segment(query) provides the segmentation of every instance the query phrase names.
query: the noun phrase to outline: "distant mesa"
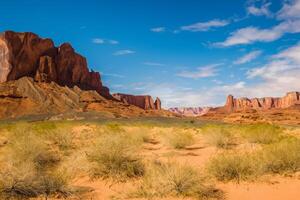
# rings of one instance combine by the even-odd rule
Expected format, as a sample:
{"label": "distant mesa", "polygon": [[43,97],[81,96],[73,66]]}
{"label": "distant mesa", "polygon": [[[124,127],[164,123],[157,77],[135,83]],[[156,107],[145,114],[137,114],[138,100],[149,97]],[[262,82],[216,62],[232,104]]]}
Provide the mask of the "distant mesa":
{"label": "distant mesa", "polygon": [[113,93],[113,97],[118,100],[126,104],[130,104],[146,110],[161,110],[161,100],[158,98],[154,101],[152,97],[148,95],[136,95],[138,96],[133,95],[118,93],[114,94]]}
{"label": "distant mesa", "polygon": [[175,108],[170,108],[168,109],[169,111],[174,113],[178,115],[189,117],[193,117],[202,116],[206,114],[211,108],[209,107],[202,107],[204,108],[200,107],[173,107]]}
{"label": "distant mesa", "polygon": [[247,98],[235,98],[231,95],[228,96],[224,107],[227,112],[232,112],[246,110],[252,109],[257,110],[279,109],[289,108],[290,107],[300,105],[300,92],[288,92],[285,96],[281,97],[274,97],[254,98],[251,99]]}

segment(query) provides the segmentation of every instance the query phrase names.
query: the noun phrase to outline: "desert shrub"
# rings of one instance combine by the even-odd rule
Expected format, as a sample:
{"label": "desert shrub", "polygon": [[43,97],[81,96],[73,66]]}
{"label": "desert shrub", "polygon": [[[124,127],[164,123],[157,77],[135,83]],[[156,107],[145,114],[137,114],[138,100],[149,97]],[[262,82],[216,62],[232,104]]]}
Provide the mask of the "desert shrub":
{"label": "desert shrub", "polygon": [[234,180],[236,181],[247,180],[255,176],[256,172],[255,165],[255,160],[252,156],[251,154],[220,154],[211,160],[208,166],[208,170],[210,174],[211,174],[219,180],[222,181],[229,181]]}
{"label": "desert shrub", "polygon": [[8,147],[6,155],[2,163],[0,175],[0,197],[9,199],[13,198],[22,199],[28,199],[34,197],[43,196],[47,197],[56,194],[66,195],[69,194],[68,189],[68,185],[70,181],[70,178],[65,171],[60,168],[59,165],[61,159],[59,155],[44,143],[44,141],[40,138],[36,137],[34,133],[29,131],[21,135],[17,132],[15,136],[17,140],[12,140]]}
{"label": "desert shrub", "polygon": [[230,132],[229,130],[222,126],[206,126],[202,131],[208,143],[219,148],[229,148],[229,147],[233,142],[233,136]]}
{"label": "desert shrub", "polygon": [[248,141],[253,143],[268,144],[273,143],[279,141],[282,137],[282,132],[283,132],[282,128],[279,127],[275,125],[267,124],[255,124],[251,125],[248,125],[244,128],[242,132],[242,136],[248,140]]}
{"label": "desert shrub", "polygon": [[195,141],[194,136],[192,133],[181,131],[175,131],[172,133],[164,134],[164,136],[166,143],[176,149],[182,149],[186,147],[187,146],[194,144]]}
{"label": "desert shrub", "polygon": [[73,140],[73,135],[71,131],[69,129],[65,128],[58,128],[56,129],[51,131],[50,130],[46,136],[45,134],[45,138],[50,141],[55,145],[59,147],[59,149],[64,151],[72,149],[74,147]]}
{"label": "desert shrub", "polygon": [[136,153],[136,147],[132,140],[125,135],[121,134],[107,134],[103,135],[99,142],[94,146],[88,154],[88,159],[92,164],[91,175],[96,178],[101,177],[105,179],[110,178],[120,181],[124,181],[128,178],[138,177],[143,175],[144,171],[144,165],[140,157]]}
{"label": "desert shrub", "polygon": [[265,147],[259,152],[257,156],[259,157],[262,170],[263,173],[277,173],[296,172],[300,170],[300,140],[295,138],[289,138],[281,141],[277,143],[272,144]]}
{"label": "desert shrub", "polygon": [[106,128],[108,132],[124,132],[124,129],[122,128],[120,124],[111,122],[112,123],[106,123],[105,128],[105,130]]}
{"label": "desert shrub", "polygon": [[164,198],[173,196],[182,197],[191,197],[199,199],[210,198],[217,198],[222,196],[221,192],[213,187],[205,184],[205,179],[199,175],[199,174],[196,170],[189,166],[184,165],[180,165],[177,163],[161,163],[157,162],[152,164],[147,171],[136,191],[131,194],[132,197],[137,198],[145,198],[149,199],[156,198]]}

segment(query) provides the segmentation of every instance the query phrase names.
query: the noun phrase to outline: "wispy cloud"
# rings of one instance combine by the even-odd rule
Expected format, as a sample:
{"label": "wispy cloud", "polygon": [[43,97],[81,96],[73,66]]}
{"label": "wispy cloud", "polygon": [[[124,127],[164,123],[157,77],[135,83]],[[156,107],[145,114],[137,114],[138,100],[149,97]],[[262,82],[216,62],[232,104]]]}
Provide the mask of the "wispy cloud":
{"label": "wispy cloud", "polygon": [[156,33],[161,32],[165,32],[166,30],[166,28],[164,27],[154,27],[156,28],[151,28],[150,31],[154,32],[158,32]]}
{"label": "wispy cloud", "polygon": [[93,41],[92,42],[96,44],[104,44],[104,39],[99,38],[95,38],[91,40]]}
{"label": "wispy cloud", "polygon": [[101,75],[104,76],[106,76],[119,78],[123,78],[126,76],[122,75],[113,73],[103,73],[102,71]]}
{"label": "wispy cloud", "polygon": [[234,60],[234,64],[242,64],[247,63],[255,59],[259,56],[261,55],[262,51],[256,50],[258,51],[253,51],[243,56],[235,61]]}
{"label": "wispy cloud", "polygon": [[285,1],[285,2],[282,8],[277,14],[278,19],[299,19],[300,17],[300,0],[292,0],[290,1]]}
{"label": "wispy cloud", "polygon": [[251,5],[247,7],[247,11],[249,15],[250,14],[256,16],[263,16],[272,17],[273,15],[271,11],[269,10],[269,6],[271,5],[270,1],[269,3],[265,3],[260,7],[254,6],[256,5]]}
{"label": "wispy cloud", "polygon": [[126,55],[131,54],[137,53],[136,52],[132,50],[127,49],[125,50],[120,50],[113,53],[113,55],[118,56]]}
{"label": "wispy cloud", "polygon": [[224,65],[219,63],[220,64],[214,64],[201,67],[197,68],[197,70],[195,71],[183,71],[177,74],[177,76],[186,78],[190,78],[195,79],[211,77],[219,75],[217,73],[218,70],[216,68],[217,66]]}
{"label": "wispy cloud", "polygon": [[119,44],[119,42],[115,40],[104,39],[100,38],[95,38],[91,40],[93,41],[92,42],[95,44],[110,44],[114,45]]}
{"label": "wispy cloud", "polygon": [[295,20],[297,21],[285,21],[275,26],[268,29],[262,29],[255,27],[250,26],[250,27],[243,28],[231,33],[229,37],[223,42],[216,43],[213,45],[217,46],[221,46],[226,47],[230,46],[247,44],[251,44],[255,42],[269,42],[274,41],[282,37],[284,34],[289,33],[299,33],[300,31],[300,20]]}
{"label": "wispy cloud", "polygon": [[186,31],[197,32],[204,31],[208,31],[212,29],[213,28],[222,27],[228,25],[230,22],[226,20],[223,20],[215,19],[210,21],[204,22],[200,22],[193,24],[181,27],[181,30]]}
{"label": "wispy cloud", "polygon": [[145,62],[142,64],[146,65],[151,66],[165,66],[165,64],[153,62]]}

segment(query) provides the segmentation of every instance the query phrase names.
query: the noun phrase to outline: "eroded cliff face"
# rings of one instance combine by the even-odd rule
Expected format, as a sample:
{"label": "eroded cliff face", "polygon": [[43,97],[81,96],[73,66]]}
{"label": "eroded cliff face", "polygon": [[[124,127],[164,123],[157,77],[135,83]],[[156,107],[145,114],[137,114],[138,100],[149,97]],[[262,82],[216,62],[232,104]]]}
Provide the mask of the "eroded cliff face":
{"label": "eroded cliff face", "polygon": [[168,109],[169,111],[182,116],[193,117],[205,115],[211,108],[209,107],[202,107],[204,108],[200,107],[173,107],[175,108],[170,108]]}
{"label": "eroded cliff face", "polygon": [[232,95],[228,95],[226,103],[224,107],[226,111],[231,112],[241,110],[253,109],[258,110],[265,110],[275,108],[288,108],[293,106],[300,105],[300,92],[289,92],[283,97],[275,97],[255,98],[250,99],[246,98],[241,98],[235,99]]}
{"label": "eroded cliff face", "polygon": [[126,94],[116,93],[117,94],[113,94],[113,97],[118,100],[122,102],[127,104],[134,105],[143,109],[148,110],[161,110],[161,102],[159,98],[157,98],[155,102],[154,102],[152,97],[148,95],[140,95],[138,96]]}
{"label": "eroded cliff face", "polygon": [[33,33],[28,32],[22,33],[18,33],[10,31],[6,31],[0,35],[0,83],[12,80],[16,80],[24,76],[31,77],[40,82],[50,82],[52,81],[58,83],[59,85],[71,87],[76,86],[84,90],[96,90],[101,95],[109,99],[113,99],[109,92],[108,88],[103,86],[101,81],[100,74],[97,72],[89,71],[86,60],[83,56],[77,54],[70,44],[65,43],[58,47],[55,47],[53,41],[50,39],[44,39]]}

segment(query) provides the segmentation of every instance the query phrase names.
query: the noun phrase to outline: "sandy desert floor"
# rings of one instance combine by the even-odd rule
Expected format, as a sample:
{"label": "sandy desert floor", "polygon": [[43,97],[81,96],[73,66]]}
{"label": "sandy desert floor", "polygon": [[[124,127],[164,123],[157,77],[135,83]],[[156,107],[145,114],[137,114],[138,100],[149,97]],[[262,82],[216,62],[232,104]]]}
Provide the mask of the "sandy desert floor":
{"label": "sandy desert floor", "polygon": [[[0,191],[5,198],[20,199],[110,199],[211,199],[247,200],[268,199],[276,200],[286,199],[293,200],[299,199],[300,193],[300,146],[298,146],[300,137],[300,128],[296,126],[286,126],[282,127],[264,124],[252,125],[241,125],[215,124],[191,121],[172,122],[159,119],[142,121],[126,120],[110,122],[105,121],[101,122],[84,121],[72,122],[63,121],[53,122],[32,122],[2,123],[0,130],[0,165],[3,170],[0,174]],[[55,181],[47,181],[48,193],[43,190],[42,182],[35,180],[35,169],[40,175]],[[118,152],[125,157],[129,155],[133,162],[137,161],[142,165],[132,165],[127,163],[125,168],[120,167],[127,161],[124,157],[120,158],[111,152]],[[167,166],[163,172],[153,170],[155,165],[159,166]],[[33,164],[38,159],[39,167],[23,165],[30,163],[32,158]],[[198,179],[192,180],[199,174],[201,189],[191,186],[199,184]],[[117,165],[115,163],[117,159],[121,159]],[[43,171],[38,170],[47,165]],[[139,169],[143,173],[135,173]],[[149,173],[155,171],[154,176]],[[41,185],[36,187],[35,182]],[[230,156],[234,159],[226,159]],[[170,175],[166,177],[163,173]]]}

